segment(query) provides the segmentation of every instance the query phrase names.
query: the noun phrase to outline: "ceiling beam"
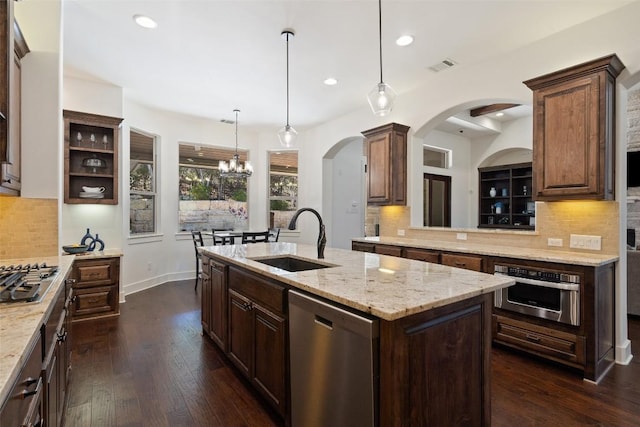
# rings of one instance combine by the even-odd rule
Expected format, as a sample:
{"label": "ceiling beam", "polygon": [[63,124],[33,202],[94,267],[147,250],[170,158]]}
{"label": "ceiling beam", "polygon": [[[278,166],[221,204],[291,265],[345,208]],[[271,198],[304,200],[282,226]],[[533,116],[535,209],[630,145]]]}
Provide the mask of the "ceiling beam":
{"label": "ceiling beam", "polygon": [[492,104],[480,107],[474,108],[470,110],[470,116],[475,117],[495,112],[514,107],[518,106],[521,104],[505,103],[498,104]]}

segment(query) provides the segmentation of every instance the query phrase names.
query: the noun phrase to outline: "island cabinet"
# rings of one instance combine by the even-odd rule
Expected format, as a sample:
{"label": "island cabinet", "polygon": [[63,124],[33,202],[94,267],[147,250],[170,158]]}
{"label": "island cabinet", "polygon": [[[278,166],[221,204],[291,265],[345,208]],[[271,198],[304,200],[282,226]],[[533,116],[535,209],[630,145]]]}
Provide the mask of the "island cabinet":
{"label": "island cabinet", "polygon": [[365,148],[367,159],[367,203],[373,205],[406,205],[407,187],[407,134],[410,127],[395,123],[391,123],[362,132],[365,137]]}
{"label": "island cabinet", "polygon": [[[123,119],[119,118],[74,111],[64,110],[64,202],[68,204],[118,204],[118,156],[119,126]],[[85,192],[84,187],[104,188],[98,193]]]}
{"label": "island cabinet", "polygon": [[240,370],[273,408],[283,417],[287,417],[289,375],[287,367],[287,338],[286,289],[282,284],[231,266],[228,270],[229,295],[228,304],[228,355],[233,364]]}
{"label": "island cabinet", "polygon": [[72,277],[75,281],[73,286],[75,298],[72,307],[73,321],[79,321],[101,317],[119,316],[119,280],[120,256],[110,256],[103,258],[76,259],[73,264]]}
{"label": "island cabinet", "polygon": [[203,267],[201,295],[202,303],[202,320],[203,332],[209,336],[223,351],[227,351],[227,301],[228,297],[227,278],[228,267],[222,263],[203,255],[202,260]]}
{"label": "island cabinet", "polygon": [[587,199],[614,200],[615,146],[615,80],[624,67],[619,58],[614,54],[523,82],[533,91],[533,151],[534,195],[537,200]]}
{"label": "island cabinet", "polygon": [[490,361],[491,341],[491,319],[492,297],[490,293],[433,309],[397,320],[380,322],[380,426],[491,426],[491,365]]}

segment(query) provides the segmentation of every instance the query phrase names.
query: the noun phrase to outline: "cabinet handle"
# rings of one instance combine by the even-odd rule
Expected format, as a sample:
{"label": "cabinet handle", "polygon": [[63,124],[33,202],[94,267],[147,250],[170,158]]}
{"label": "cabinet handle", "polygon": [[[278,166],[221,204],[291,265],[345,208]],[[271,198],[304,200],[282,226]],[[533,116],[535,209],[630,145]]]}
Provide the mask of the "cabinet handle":
{"label": "cabinet handle", "polygon": [[466,263],[462,262],[455,262],[455,264],[454,262],[455,266],[460,267],[465,267],[466,265]]}
{"label": "cabinet handle", "polygon": [[[3,179],[2,182],[5,183],[11,184],[12,180],[11,182],[11,179]],[[6,164],[10,164],[12,163],[6,162]]]}
{"label": "cabinet handle", "polygon": [[527,340],[535,342],[539,342],[541,338],[535,335],[530,334],[526,334],[525,337]]}
{"label": "cabinet handle", "polygon": [[68,334],[66,330],[62,333],[58,333],[57,336],[57,341],[60,342],[65,342]]}
{"label": "cabinet handle", "polygon": [[[41,400],[40,398],[35,398],[30,402],[27,414],[21,426],[33,427],[41,425],[41,419],[39,411]],[[35,395],[41,393],[42,383],[42,378],[40,377],[37,384],[36,389],[29,395]]]}
{"label": "cabinet handle", "polygon": [[73,278],[68,278],[70,279],[66,279],[65,283],[71,285],[75,285],[77,282],[77,280]]}
{"label": "cabinet handle", "polygon": [[40,391],[42,384],[42,378],[40,377],[36,379],[30,378],[28,378],[27,381],[36,380],[31,382],[29,385],[31,385],[35,382],[38,382],[37,383],[36,387],[32,390],[23,389],[19,394],[19,397],[24,400],[25,399],[36,394]]}
{"label": "cabinet handle", "polygon": [[39,378],[28,377],[23,381],[23,385],[26,387],[28,387],[33,384],[37,382]]}
{"label": "cabinet handle", "polygon": [[253,304],[251,302],[247,302],[243,304],[243,309],[249,311],[253,309]]}

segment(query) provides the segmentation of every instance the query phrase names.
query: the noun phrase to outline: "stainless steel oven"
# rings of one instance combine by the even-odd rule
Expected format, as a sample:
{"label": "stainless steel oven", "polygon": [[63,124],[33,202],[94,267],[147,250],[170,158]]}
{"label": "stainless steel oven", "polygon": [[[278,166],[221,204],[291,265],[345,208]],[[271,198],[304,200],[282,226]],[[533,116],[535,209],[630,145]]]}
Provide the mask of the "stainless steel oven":
{"label": "stainless steel oven", "polygon": [[521,266],[495,264],[494,275],[506,275],[515,279],[515,284],[495,292],[494,301],[495,307],[505,310],[576,326],[580,325],[580,275],[566,273],[559,271],[551,271]]}

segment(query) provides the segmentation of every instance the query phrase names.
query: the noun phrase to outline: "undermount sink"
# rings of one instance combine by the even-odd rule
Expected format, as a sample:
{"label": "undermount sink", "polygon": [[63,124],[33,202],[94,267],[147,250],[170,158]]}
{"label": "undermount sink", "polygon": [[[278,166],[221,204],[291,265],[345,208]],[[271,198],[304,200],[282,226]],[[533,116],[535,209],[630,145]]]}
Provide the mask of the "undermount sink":
{"label": "undermount sink", "polygon": [[253,258],[254,261],[262,263],[274,267],[291,272],[297,272],[310,270],[328,268],[333,266],[331,265],[322,264],[313,261],[295,257],[287,256],[278,256],[276,257]]}

